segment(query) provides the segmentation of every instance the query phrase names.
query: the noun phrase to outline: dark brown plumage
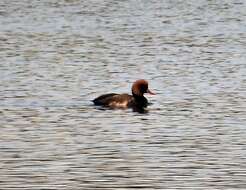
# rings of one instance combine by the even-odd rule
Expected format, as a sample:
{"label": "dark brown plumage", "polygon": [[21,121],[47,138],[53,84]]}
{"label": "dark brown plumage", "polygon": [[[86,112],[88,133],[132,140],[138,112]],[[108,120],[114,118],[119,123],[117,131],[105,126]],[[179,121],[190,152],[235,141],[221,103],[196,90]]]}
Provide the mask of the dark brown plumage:
{"label": "dark brown plumage", "polygon": [[154,95],[148,88],[148,82],[145,80],[141,79],[136,81],[135,81],[132,86],[132,95],[126,94],[121,94],[111,93],[102,95],[94,99],[93,101],[95,105],[104,106],[112,108],[128,108],[139,109],[143,109],[147,107],[148,103],[147,99],[143,96],[145,94],[143,93],[148,93]]}

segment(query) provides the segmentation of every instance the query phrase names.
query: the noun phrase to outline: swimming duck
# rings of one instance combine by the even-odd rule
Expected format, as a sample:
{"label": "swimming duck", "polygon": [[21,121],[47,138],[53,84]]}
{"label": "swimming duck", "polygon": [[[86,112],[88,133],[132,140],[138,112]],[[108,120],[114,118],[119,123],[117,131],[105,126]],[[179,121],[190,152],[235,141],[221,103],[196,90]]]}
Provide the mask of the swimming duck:
{"label": "swimming duck", "polygon": [[141,110],[147,107],[148,103],[148,101],[144,96],[143,97],[144,93],[148,93],[152,95],[155,95],[155,93],[151,92],[148,87],[148,83],[146,80],[142,79],[135,81],[132,86],[132,95],[126,94],[127,93],[122,94],[110,93],[102,95],[94,99],[93,101],[95,105],[103,106],[113,108],[132,108],[135,110]]}

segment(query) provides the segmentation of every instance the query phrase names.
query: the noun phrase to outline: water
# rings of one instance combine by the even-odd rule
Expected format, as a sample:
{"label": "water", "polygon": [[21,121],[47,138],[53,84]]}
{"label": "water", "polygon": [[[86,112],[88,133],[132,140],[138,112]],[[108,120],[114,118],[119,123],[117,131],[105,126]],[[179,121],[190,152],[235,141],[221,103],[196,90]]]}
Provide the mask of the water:
{"label": "water", "polygon": [[[0,189],[86,189],[90,190],[101,189],[224,189],[246,189],[246,115],[246,5],[244,1],[207,1],[203,0],[189,1],[128,0],[124,1],[95,0],[89,1],[65,0],[60,1],[54,0],[33,1],[1,0],[0,5],[0,134]],[[90,100],[103,93],[114,92],[130,92],[132,82],[140,78],[148,79],[150,87],[157,95],[147,97],[152,104],[145,115],[129,110],[102,110],[93,106]]]}

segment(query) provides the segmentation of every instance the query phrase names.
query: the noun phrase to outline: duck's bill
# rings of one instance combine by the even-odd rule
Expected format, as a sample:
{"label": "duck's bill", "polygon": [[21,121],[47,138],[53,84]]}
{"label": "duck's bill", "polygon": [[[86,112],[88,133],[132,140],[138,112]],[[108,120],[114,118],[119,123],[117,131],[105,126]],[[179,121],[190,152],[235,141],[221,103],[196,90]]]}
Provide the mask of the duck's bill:
{"label": "duck's bill", "polygon": [[147,93],[152,95],[156,95],[156,93],[151,92],[148,88]]}

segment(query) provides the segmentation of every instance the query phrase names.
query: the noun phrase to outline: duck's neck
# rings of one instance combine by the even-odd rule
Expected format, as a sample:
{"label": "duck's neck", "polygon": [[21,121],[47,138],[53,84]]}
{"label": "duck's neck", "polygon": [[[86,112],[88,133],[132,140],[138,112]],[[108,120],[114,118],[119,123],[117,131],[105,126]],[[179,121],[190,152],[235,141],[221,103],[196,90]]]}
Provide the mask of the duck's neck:
{"label": "duck's neck", "polygon": [[142,95],[142,96],[137,95],[133,93],[133,96],[138,107],[147,107],[148,102],[146,98]]}

